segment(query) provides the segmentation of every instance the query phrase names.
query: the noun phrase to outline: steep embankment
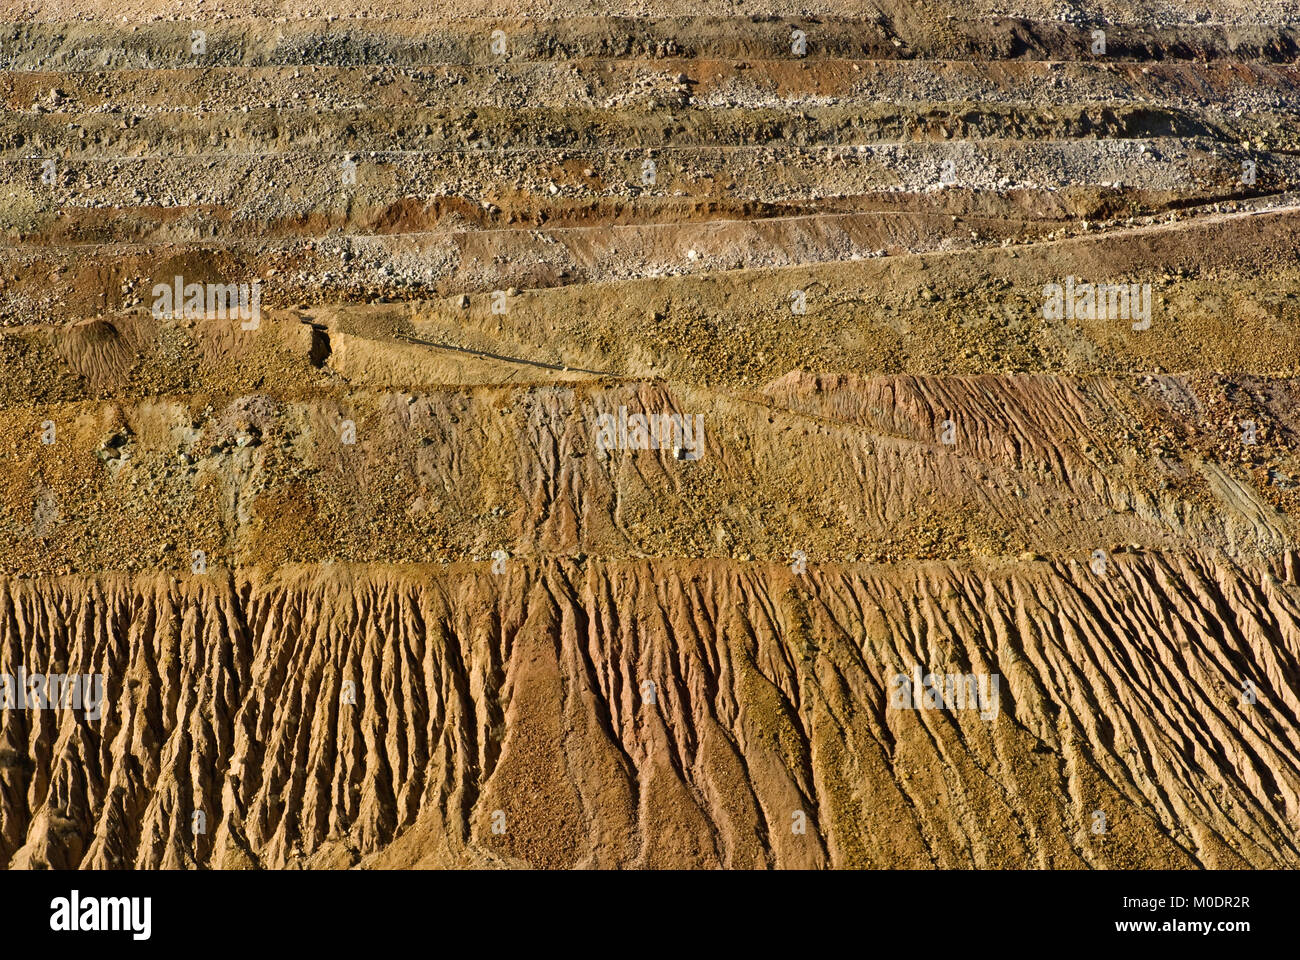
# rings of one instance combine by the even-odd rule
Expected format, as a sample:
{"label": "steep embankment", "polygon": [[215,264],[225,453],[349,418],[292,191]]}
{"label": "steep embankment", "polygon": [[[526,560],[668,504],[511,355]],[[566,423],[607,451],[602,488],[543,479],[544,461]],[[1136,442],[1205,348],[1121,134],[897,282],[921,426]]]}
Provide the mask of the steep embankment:
{"label": "steep embankment", "polygon": [[[1293,823],[1300,812],[1300,664],[1300,595],[1292,556],[1270,570],[1189,557],[1117,556],[1100,576],[1078,562],[824,567],[799,576],[781,567],[665,562],[507,565],[500,575],[478,567],[287,569],[266,578],[76,577],[0,583],[0,637],[6,657],[43,670],[98,671],[110,678],[100,720],[73,715],[1,713],[5,781],[0,855],[17,866],[463,865],[524,863],[553,866],[1297,866]],[[891,708],[892,677],[922,672],[1001,675],[997,707],[946,711]],[[807,833],[792,832],[795,810],[807,814]],[[191,831],[195,810],[206,816],[206,834]],[[1106,834],[1092,833],[1095,811],[1105,814]]]}

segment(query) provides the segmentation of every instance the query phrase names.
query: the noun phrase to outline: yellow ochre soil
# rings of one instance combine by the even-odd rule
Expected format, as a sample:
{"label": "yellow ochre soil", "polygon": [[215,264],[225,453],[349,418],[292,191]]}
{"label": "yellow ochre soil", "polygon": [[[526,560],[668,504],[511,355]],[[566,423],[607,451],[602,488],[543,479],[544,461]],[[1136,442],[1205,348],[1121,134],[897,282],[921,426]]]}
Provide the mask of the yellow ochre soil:
{"label": "yellow ochre soil", "polygon": [[[1290,2],[880,3],[355,3],[0,2],[0,864],[12,868],[676,867],[1296,868],[1300,862],[1300,9]],[[19,677],[100,677],[103,702],[43,710],[15,688]],[[1052,309],[1053,290],[1122,285],[1131,310],[1069,308]],[[225,310],[167,308],[175,281],[248,295]],[[639,415],[677,432],[638,450]]]}

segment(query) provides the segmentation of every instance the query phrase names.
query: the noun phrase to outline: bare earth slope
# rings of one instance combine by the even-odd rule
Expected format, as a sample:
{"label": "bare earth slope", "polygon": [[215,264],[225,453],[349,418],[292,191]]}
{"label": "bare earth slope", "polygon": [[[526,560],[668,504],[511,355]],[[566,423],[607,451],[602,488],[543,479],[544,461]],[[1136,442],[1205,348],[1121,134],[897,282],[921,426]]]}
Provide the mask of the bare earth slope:
{"label": "bare earth slope", "polygon": [[[5,655],[43,669],[58,663],[121,678],[100,723],[52,722],[5,728],[4,856],[15,866],[482,865],[607,866],[1294,866],[1294,821],[1300,806],[1299,700],[1288,684],[1300,655],[1300,596],[1291,566],[1242,568],[1194,556],[1121,558],[1102,579],[1080,564],[1048,563],[826,567],[800,580],[782,568],[698,562],[566,563],[524,568],[492,580],[470,567],[290,569],[261,580],[94,577],[8,583],[0,597]],[[943,672],[997,671],[1004,680],[1000,713],[889,710],[888,677],[917,665]],[[1264,691],[1256,711],[1238,707],[1243,677]],[[1094,809],[1107,810],[1108,833],[1096,837],[1088,829]],[[198,836],[189,827],[194,809],[217,828]],[[794,811],[806,811],[812,829],[792,835]],[[491,833],[495,810],[504,812],[507,831]],[[655,684],[655,704],[642,702],[646,682]]]}

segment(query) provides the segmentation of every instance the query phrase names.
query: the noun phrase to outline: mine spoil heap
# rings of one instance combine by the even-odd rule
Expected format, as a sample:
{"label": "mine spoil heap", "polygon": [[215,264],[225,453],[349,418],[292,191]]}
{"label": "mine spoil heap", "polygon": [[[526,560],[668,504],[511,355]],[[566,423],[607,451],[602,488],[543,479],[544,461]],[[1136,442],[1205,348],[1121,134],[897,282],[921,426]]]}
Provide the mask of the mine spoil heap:
{"label": "mine spoil heap", "polygon": [[171,4],[163,17],[145,0],[6,3],[0,13],[0,863],[10,868],[681,867],[1300,867],[1300,205],[1300,23],[1285,2],[1051,4],[819,3],[437,4]]}

